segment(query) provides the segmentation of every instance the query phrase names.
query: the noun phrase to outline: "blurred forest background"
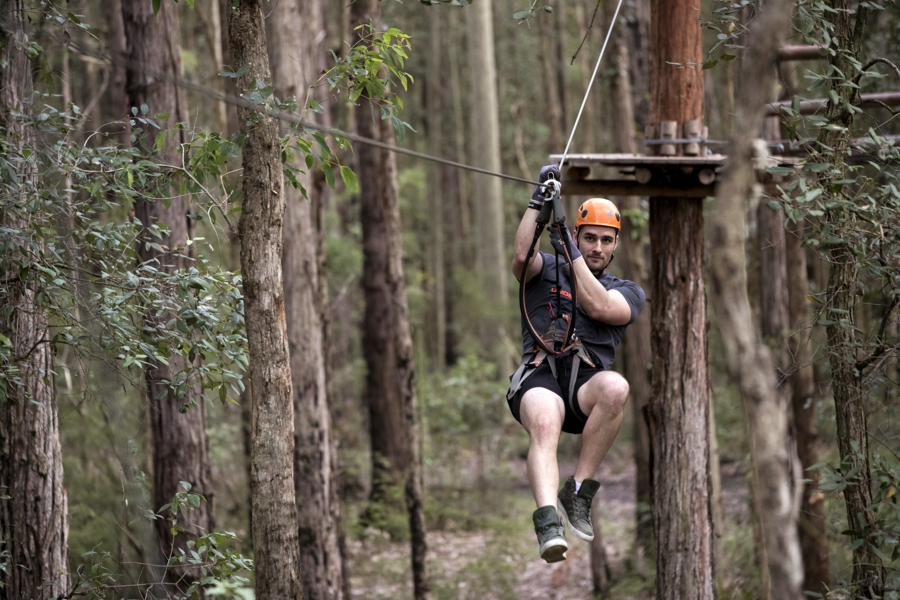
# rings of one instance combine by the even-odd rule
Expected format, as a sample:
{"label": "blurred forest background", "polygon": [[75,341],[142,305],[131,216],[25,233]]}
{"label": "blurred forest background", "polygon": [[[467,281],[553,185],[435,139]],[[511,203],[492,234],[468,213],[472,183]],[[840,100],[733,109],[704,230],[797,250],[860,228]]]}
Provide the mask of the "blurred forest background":
{"label": "blurred forest background", "polygon": [[[14,76],[10,51],[27,55],[26,72],[35,91],[3,105],[3,306],[16,306],[16,282],[27,282],[48,320],[24,360],[4,308],[1,442],[14,443],[14,406],[56,411],[61,464],[51,468],[65,487],[52,519],[67,521],[69,585],[101,597],[165,595],[160,557],[185,556],[173,570],[186,586],[205,560],[222,597],[250,597],[254,551],[250,505],[250,405],[238,237],[242,127],[236,108],[208,93],[233,94],[243,65],[232,60],[227,22],[232,0],[74,0],[63,2],[4,1],[4,75]],[[284,272],[297,436],[309,435],[294,457],[298,499],[308,484],[320,495],[298,505],[301,514],[327,507],[327,528],[301,530],[299,543],[318,547],[315,562],[329,590],[306,597],[406,598],[414,595],[405,482],[410,397],[416,409],[430,596],[437,598],[644,598],[654,595],[656,566],[651,509],[650,433],[641,412],[651,396],[650,309],[630,329],[616,360],[633,388],[626,421],[602,468],[595,517],[600,535],[592,546],[574,543],[567,561],[548,567],[537,556],[530,519],[534,507],[523,468],[528,439],[505,405],[506,384],[520,353],[517,285],[508,268],[516,228],[532,188],[401,155],[389,159],[369,147],[280,122],[286,162]],[[745,207],[748,290],[755,326],[772,349],[782,393],[792,397],[802,465],[809,468],[799,516],[808,591],[851,590],[854,553],[864,550],[884,565],[881,593],[898,598],[900,427],[897,417],[898,275],[896,101],[867,104],[842,125],[846,151],[809,142],[835,122],[801,108],[801,100],[820,98],[837,105],[840,87],[870,93],[900,90],[900,13],[890,0],[857,3],[799,0],[786,45],[840,46],[833,15],[866,7],[869,16],[854,38],[855,71],[837,74],[823,55],[781,58],[775,108],[759,136],[775,141],[768,152],[808,159],[790,187],[791,168],[770,170],[764,197]],[[272,78],[250,90],[303,118],[444,158],[532,180],[568,138],[616,5],[608,0],[480,0],[465,2],[274,0],[262,3]],[[770,594],[760,521],[751,490],[753,470],[745,404],[728,366],[717,314],[709,313],[710,503],[715,530],[715,581],[720,598],[761,598]],[[625,1],[570,151],[580,153],[641,152],[650,109],[650,2]],[[669,66],[702,71],[704,123],[711,141],[732,139],[736,104],[755,82],[742,79],[747,28],[758,14],[756,3],[704,0],[697,15],[703,25],[703,63]],[[844,491],[863,477],[839,447],[832,373],[835,353],[854,353],[866,439],[869,525],[848,522]],[[612,273],[639,282],[650,295],[649,200],[614,197],[626,220]],[[827,293],[837,226],[828,223],[842,184],[855,224],[853,309],[840,308]],[[392,87],[347,100],[360,78],[351,55],[391,28]],[[46,346],[43,399],[16,366]],[[8,540],[0,550],[0,597],[12,597],[13,558]],[[561,473],[573,470],[579,439],[565,435],[560,445]],[[853,331],[852,351],[837,346],[827,328],[840,321]],[[407,305],[411,353],[400,367],[401,325]],[[222,533],[191,546],[183,542],[195,526]],[[24,189],[16,183],[31,153],[40,156]],[[400,229],[393,238],[365,232],[373,222]],[[854,75],[873,56],[887,59],[867,74]],[[230,548],[227,564],[208,555],[213,547]],[[398,205],[399,222],[371,207]],[[393,380],[407,376],[413,388],[404,395]],[[834,165],[851,172],[821,183]],[[802,284],[802,298],[788,297],[791,282]],[[15,521],[13,509],[4,509],[4,528]],[[709,214],[716,199],[696,199]],[[584,197],[568,196],[571,214]],[[198,84],[177,89],[173,77]]]}

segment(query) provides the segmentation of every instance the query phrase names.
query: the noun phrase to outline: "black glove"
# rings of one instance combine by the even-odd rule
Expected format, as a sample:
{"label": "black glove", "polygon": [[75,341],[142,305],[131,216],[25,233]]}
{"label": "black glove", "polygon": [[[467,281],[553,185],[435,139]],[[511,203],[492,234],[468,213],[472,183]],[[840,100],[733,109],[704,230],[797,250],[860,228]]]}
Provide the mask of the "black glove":
{"label": "black glove", "polygon": [[[577,259],[582,257],[582,255],[576,246],[574,241],[568,228],[561,224],[558,226],[563,230],[569,249],[569,254],[570,258],[573,262]],[[558,253],[565,256],[565,251],[563,243],[560,237],[559,230],[556,225],[550,225],[550,240],[551,244]]]}
{"label": "black glove", "polygon": [[[559,168],[555,165],[549,165],[541,168],[540,174],[538,179],[539,183],[543,183],[550,179],[561,180]],[[549,191],[552,188],[546,188],[542,186],[536,186],[531,198],[532,203],[542,204],[550,195]]]}

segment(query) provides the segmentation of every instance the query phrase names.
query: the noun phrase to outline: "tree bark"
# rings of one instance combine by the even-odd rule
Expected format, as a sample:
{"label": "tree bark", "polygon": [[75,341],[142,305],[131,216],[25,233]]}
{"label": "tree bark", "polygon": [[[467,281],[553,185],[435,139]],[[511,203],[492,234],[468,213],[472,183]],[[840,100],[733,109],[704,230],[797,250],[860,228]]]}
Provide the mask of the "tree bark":
{"label": "tree bark", "polygon": [[[53,370],[53,352],[46,340],[48,319],[35,301],[35,291],[19,282],[10,282],[1,309],[0,331],[11,343],[10,353],[18,367],[22,385],[6,387],[7,399],[0,404],[0,495],[9,497],[0,502],[0,542],[7,555],[1,560],[7,566],[0,574],[0,589],[7,598],[40,598],[65,594],[69,585],[67,496],[63,483],[63,466],[59,434],[58,409]],[[0,54],[5,66],[0,72],[0,125],[11,152],[20,155],[35,142],[33,132],[19,124],[14,113],[30,114],[33,88],[30,63],[22,46],[15,43],[25,39],[25,8],[23,0],[7,0],[0,9]],[[3,196],[0,212],[0,226],[24,230],[29,225],[17,218],[4,205],[27,201],[25,197],[10,194]],[[0,258],[0,273],[4,277],[20,268],[13,261],[23,258],[10,253]],[[29,185],[37,176],[37,168],[21,162],[17,175],[20,181]]]}
{"label": "tree bark", "polygon": [[[633,442],[636,471],[636,506],[635,551],[639,559],[653,551],[653,530],[651,510],[650,436],[644,413],[651,394],[651,374],[649,369],[652,359],[650,340],[650,318],[648,310],[628,327],[623,343],[624,371],[630,387],[630,396],[633,415]],[[629,75],[629,55],[624,32],[620,31],[615,37],[612,49],[616,67],[610,82],[610,103],[617,118],[613,120],[616,153],[636,153],[633,95]],[[633,228],[630,217],[623,217],[619,253],[624,277],[636,283],[646,290],[651,288],[645,257],[648,248],[642,228]],[[630,196],[621,198],[622,213],[642,210],[640,197]]]}
{"label": "tree bark", "polygon": [[[885,571],[882,561],[870,548],[877,531],[876,514],[871,510],[872,500],[865,395],[861,373],[857,368],[857,340],[853,330],[858,302],[858,271],[851,241],[843,241],[833,245],[829,250],[831,266],[826,292],[829,309],[840,311],[833,316],[834,322],[826,327],[827,343],[830,359],[838,443],[842,464],[850,463],[848,469],[859,469],[858,474],[843,491],[849,528],[867,541],[853,551],[852,584],[871,597],[879,597],[884,593]],[[854,23],[849,0],[835,0],[832,5],[836,11],[831,32],[835,54],[829,57],[829,63],[849,80],[857,73],[862,50],[862,38],[869,10],[864,6],[856,7]],[[829,159],[834,165],[833,171],[845,172],[844,156],[848,145],[854,117],[848,106],[859,101],[859,89],[844,85],[841,76],[832,80],[832,91],[838,96],[839,102],[828,102],[825,118],[841,127],[840,131],[821,128],[817,141],[820,145],[834,150]],[[829,210],[824,217],[835,237],[851,240],[853,223],[845,220],[849,218]],[[831,181],[843,175],[824,174],[818,184],[831,195]]]}
{"label": "tree bark", "polygon": [[[508,295],[508,267],[504,245],[504,218],[502,185],[499,178],[476,174],[472,178],[475,201],[475,261],[483,304],[479,309],[479,338],[483,348],[491,352],[501,372],[511,369],[511,343],[504,329]],[[471,104],[470,157],[472,164],[494,172],[501,171],[496,63],[495,63],[492,2],[475,2],[465,10],[468,29],[468,56],[471,79]]]}
{"label": "tree bark", "polygon": [[[754,471],[754,495],[762,529],[766,559],[771,579],[771,597],[788,600],[801,597],[802,569],[800,549],[796,531],[797,496],[794,484],[799,475],[790,437],[787,395],[778,387],[771,353],[754,331],[746,285],[747,273],[744,242],[746,203],[753,201],[756,176],[753,164],[753,145],[763,123],[763,106],[774,88],[778,47],[788,32],[792,8],[791,3],[775,3],[765,7],[752,26],[748,43],[755,56],[743,64],[742,75],[745,80],[755,82],[738,99],[730,157],[713,210],[712,243],[713,302],[718,315],[730,371],[738,381],[748,413]],[[764,333],[781,335],[786,325],[785,300],[776,303],[764,297],[770,304],[760,309],[770,313],[763,315]],[[768,227],[768,235],[776,236],[781,223]],[[766,272],[766,277],[778,275]],[[780,267],[769,265],[773,271]]]}
{"label": "tree bark", "polygon": [[[703,272],[703,216],[701,203],[694,200],[650,198],[650,235],[653,283],[651,293],[652,387],[649,405],[653,480],[654,529],[657,543],[657,596],[660,600],[682,598],[708,599],[716,597],[714,532],[711,517],[710,487],[709,406],[707,359],[707,310]],[[651,36],[650,123],[657,124],[663,120],[682,122],[702,117],[702,76],[697,69],[678,69],[669,63],[702,62],[701,32],[691,0],[654,1],[651,5]]]}
{"label": "tree bark", "polygon": [[[190,366],[184,357],[172,355],[166,364],[156,361],[145,372],[150,415],[153,459],[153,504],[158,508],[171,501],[175,494],[184,490],[179,482],[186,481],[192,485],[190,492],[204,495],[207,501],[178,519],[189,535],[172,537],[170,521],[160,519],[155,522],[161,553],[168,558],[178,548],[187,551],[188,537],[214,528],[213,496],[205,421],[205,402],[199,400],[199,390],[192,386],[175,392],[169,384],[178,373]],[[155,17],[149,4],[124,0],[122,10],[127,56],[131,62],[171,76],[180,76],[180,49],[176,6],[165,2]],[[170,112],[170,116],[160,127],[169,130],[168,141],[160,157],[164,163],[177,163],[184,134],[176,131],[176,123],[187,120],[184,98],[175,85],[144,70],[127,69],[126,91],[129,105],[140,108],[145,103],[150,113]],[[168,210],[161,202],[141,201],[135,205],[135,216],[146,228],[156,223],[165,224],[170,232],[165,245],[172,249],[187,249],[186,241],[192,237],[191,208],[187,196],[173,193]],[[193,261],[183,256],[154,250],[143,243],[146,233],[137,244],[140,260],[169,271],[192,267]],[[169,569],[168,580],[186,587],[188,580],[200,576],[198,569]],[[148,314],[146,320],[151,328],[171,317],[163,314]]]}
{"label": "tree bark", "polygon": [[[98,125],[106,125],[106,130],[122,148],[130,144],[129,136],[130,132],[126,120],[129,114],[128,98],[126,90],[127,73],[125,67],[118,62],[114,61],[106,67],[109,71],[109,81],[107,90],[103,97],[102,110],[102,120]],[[102,11],[107,30],[104,38],[111,56],[122,58],[127,56],[126,40],[121,2],[113,1],[104,6]],[[108,121],[118,121],[119,125],[107,125]]]}
{"label": "tree bark", "polygon": [[[312,204],[299,190],[287,186],[282,262],[295,421],[294,478],[298,518],[300,574],[305,597],[310,600],[335,600],[343,598],[343,581],[339,534],[338,510],[332,506],[336,446],[332,431],[327,395],[321,289],[317,237]],[[315,76],[313,40],[317,32],[319,3],[315,1],[281,0],[266,20],[269,43],[268,50],[275,93],[281,99],[295,96],[301,109]],[[309,175],[298,174],[298,178],[309,194],[315,193],[313,178]]]}
{"label": "tree bark", "polygon": [[802,221],[792,225],[786,237],[787,281],[789,300],[789,327],[793,334],[787,340],[792,361],[791,370],[792,404],[796,435],[798,456],[804,479],[811,480],[803,485],[798,516],[798,528],[804,567],[803,591],[813,591],[824,595],[831,584],[824,504],[818,489],[819,470],[805,470],[818,462],[818,438],[815,383],[809,339],[808,284],[806,256],[802,243],[804,225]]}
{"label": "tree bark", "polygon": [[[427,553],[421,459],[419,450],[414,361],[402,262],[402,240],[396,158],[393,153],[373,149],[359,154],[360,201],[363,230],[363,285],[366,299],[363,350],[367,365],[366,396],[369,408],[373,463],[373,493],[380,477],[403,486],[410,527],[412,572],[415,600],[426,600],[430,595],[426,558]],[[394,144],[394,131],[389,120],[374,120],[371,111],[364,106],[355,111],[358,134]],[[379,22],[376,0],[360,0],[352,6],[352,24]],[[389,460],[389,470],[379,463],[379,458]]]}
{"label": "tree bark", "polygon": [[[437,371],[443,370],[446,364],[446,348],[447,326],[445,259],[445,221],[442,215],[444,204],[442,174],[443,166],[432,163],[429,167],[429,220],[428,268],[430,272],[428,289],[429,295],[430,314],[426,324],[429,329],[425,334],[429,344],[429,352]],[[429,150],[433,156],[442,156],[445,143],[443,131],[443,98],[445,90],[443,77],[431,77],[428,81],[427,93]],[[442,73],[442,19],[443,11],[433,9],[429,14],[429,34],[431,47],[428,57],[428,73]]]}
{"label": "tree bark", "polygon": [[[285,202],[278,124],[272,117],[252,113],[247,107],[238,107],[238,116],[244,138],[242,155],[243,177],[243,207],[239,224],[246,322],[250,359],[250,380],[252,392],[251,432],[251,489],[255,567],[255,594],[261,600],[302,597],[296,503],[293,472],[294,444],[294,427],[291,377],[282,272],[283,233]],[[256,80],[270,80],[270,73],[261,0],[241,0],[239,6],[228,11],[229,42],[233,65],[250,65],[249,70],[236,80],[236,93],[241,94]]]}

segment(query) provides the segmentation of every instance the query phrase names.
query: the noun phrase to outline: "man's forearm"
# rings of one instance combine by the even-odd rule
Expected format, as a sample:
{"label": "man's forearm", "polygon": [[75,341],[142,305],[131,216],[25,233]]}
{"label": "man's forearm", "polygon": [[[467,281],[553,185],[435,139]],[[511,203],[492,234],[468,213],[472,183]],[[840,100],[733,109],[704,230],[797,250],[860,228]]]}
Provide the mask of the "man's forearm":
{"label": "man's forearm", "polygon": [[[514,259],[517,264],[523,263],[533,240],[536,226],[536,219],[540,211],[529,207],[523,216],[516,233],[515,244],[515,252]],[[534,252],[537,252],[539,248],[540,241],[539,240]]]}

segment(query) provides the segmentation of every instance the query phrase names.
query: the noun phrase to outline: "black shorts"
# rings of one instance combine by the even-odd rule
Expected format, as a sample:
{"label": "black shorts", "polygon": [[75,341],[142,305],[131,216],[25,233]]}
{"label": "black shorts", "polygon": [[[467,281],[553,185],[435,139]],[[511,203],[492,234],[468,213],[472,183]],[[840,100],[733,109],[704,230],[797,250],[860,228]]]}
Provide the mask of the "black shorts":
{"label": "black shorts", "polygon": [[565,416],[562,431],[574,434],[582,434],[587,417],[581,409],[577,399],[579,389],[597,373],[604,371],[602,367],[592,367],[584,362],[580,362],[575,385],[573,392],[574,397],[571,402],[568,397],[572,362],[574,355],[570,355],[556,359],[557,377],[553,377],[549,361],[545,359],[522,383],[520,388],[513,398],[508,400],[509,407],[515,419],[521,423],[520,408],[522,399],[529,390],[536,388],[544,388],[560,396],[563,400],[565,407]]}

